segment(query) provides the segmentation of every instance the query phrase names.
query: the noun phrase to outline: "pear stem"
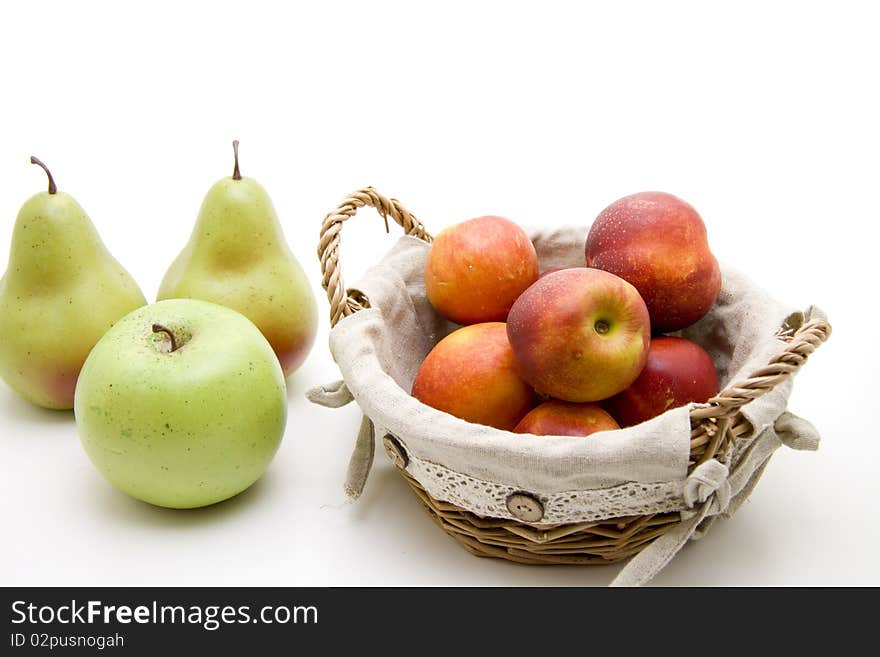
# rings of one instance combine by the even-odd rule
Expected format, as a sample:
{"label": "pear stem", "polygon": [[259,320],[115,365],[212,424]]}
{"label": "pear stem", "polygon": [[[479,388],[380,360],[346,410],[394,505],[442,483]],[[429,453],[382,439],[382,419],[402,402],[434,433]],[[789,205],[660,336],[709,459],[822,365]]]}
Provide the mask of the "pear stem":
{"label": "pear stem", "polygon": [[172,353],[178,349],[178,345],[174,334],[171,330],[164,326],[159,324],[152,324],[152,331],[155,333],[165,333],[169,338],[171,346],[170,352]]}
{"label": "pear stem", "polygon": [[239,141],[235,140],[232,142],[234,154],[234,170],[232,178],[235,180],[241,180],[241,176],[239,166],[239,158],[238,151]]}
{"label": "pear stem", "polygon": [[57,188],[53,177],[47,166],[44,163],[34,156],[30,156],[30,162],[39,166],[44,170],[48,178],[48,193],[52,195],[56,194]]}

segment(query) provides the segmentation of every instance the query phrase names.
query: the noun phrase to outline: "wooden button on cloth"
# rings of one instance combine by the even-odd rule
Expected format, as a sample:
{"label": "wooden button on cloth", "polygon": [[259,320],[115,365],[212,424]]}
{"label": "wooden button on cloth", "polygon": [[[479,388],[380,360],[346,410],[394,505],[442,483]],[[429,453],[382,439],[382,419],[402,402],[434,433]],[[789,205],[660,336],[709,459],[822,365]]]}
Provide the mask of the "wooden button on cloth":
{"label": "wooden button on cloth", "polygon": [[544,516],[544,509],[542,503],[531,494],[522,492],[511,493],[507,498],[506,503],[508,511],[515,517],[520,520],[527,522],[537,522]]}

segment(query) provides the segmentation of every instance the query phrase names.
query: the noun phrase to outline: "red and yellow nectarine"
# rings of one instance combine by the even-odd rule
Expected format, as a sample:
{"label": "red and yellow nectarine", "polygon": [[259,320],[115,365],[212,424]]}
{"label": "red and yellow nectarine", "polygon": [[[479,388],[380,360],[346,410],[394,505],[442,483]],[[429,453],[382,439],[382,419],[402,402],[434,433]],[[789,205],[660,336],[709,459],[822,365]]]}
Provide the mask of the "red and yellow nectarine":
{"label": "red and yellow nectarine", "polygon": [[508,219],[495,216],[482,216],[446,228],[437,235],[429,251],[424,268],[424,275],[427,297],[436,311],[448,319],[460,324],[470,324],[483,322],[504,321],[513,303],[538,277],[538,259],[533,244],[523,229]]}
{"label": "red and yellow nectarine", "polygon": [[520,375],[538,390],[554,398],[576,402],[599,401],[622,391],[636,379],[644,365],[650,341],[650,326],[647,308],[636,289],[623,279],[602,270],[586,268],[572,268],[554,272],[543,277],[526,290],[513,305],[508,317],[507,330]]}
{"label": "red and yellow nectarine", "polygon": [[463,327],[446,336],[432,349],[419,368],[412,387],[412,395],[427,405],[473,423],[483,424],[505,430],[512,430],[519,421],[538,401],[534,390],[518,376],[504,322],[489,322]]}
{"label": "red and yellow nectarine", "polygon": [[599,405],[591,403],[576,403],[557,400],[551,400],[541,404],[529,412],[517,425],[513,431],[517,433],[528,433],[538,435],[584,436],[600,431],[619,429],[618,423],[604,410]]}

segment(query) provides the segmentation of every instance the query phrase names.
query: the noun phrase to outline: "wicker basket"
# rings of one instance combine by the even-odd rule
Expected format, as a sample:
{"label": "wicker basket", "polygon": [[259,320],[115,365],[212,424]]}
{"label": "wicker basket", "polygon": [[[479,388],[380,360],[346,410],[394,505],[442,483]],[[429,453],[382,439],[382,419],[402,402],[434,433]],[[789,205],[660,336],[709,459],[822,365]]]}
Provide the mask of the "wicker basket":
{"label": "wicker basket", "polygon": [[[681,513],[671,513],[624,517],[595,522],[552,525],[537,525],[510,519],[482,517],[449,503],[435,499],[406,471],[407,456],[392,435],[382,439],[386,452],[435,522],[466,549],[477,556],[495,557],[526,564],[609,564],[631,557],[682,522]],[[830,334],[830,324],[823,319],[810,319],[801,323],[793,320],[782,333],[787,345],[780,354],[750,376],[727,387],[705,405],[694,408],[690,413],[691,429],[689,473],[709,459],[724,457],[731,442],[753,430],[741,411],[744,405],[770,391],[795,373]],[[369,306],[369,301],[363,294],[348,290],[344,284],[339,265],[339,244],[341,227],[364,206],[372,206],[384,220],[387,233],[389,216],[408,234],[430,243],[432,238],[421,223],[396,200],[383,197],[370,187],[351,194],[336,210],[327,215],[322,224],[318,252],[323,273],[322,284],[329,296],[332,327],[343,318]]]}

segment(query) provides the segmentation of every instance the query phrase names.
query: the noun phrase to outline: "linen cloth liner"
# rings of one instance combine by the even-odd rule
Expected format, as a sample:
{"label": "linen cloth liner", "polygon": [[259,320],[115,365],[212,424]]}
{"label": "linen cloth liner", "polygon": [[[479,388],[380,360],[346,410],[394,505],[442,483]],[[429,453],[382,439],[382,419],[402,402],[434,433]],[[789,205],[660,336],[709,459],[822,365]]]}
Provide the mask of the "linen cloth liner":
{"label": "linen cloth liner", "polygon": [[[680,527],[657,540],[634,559],[615,585],[642,584],[656,573],[706,519],[739,506],[750,491],[773,451],[781,444],[775,425],[786,407],[791,388],[791,379],[741,409],[754,428],[731,458],[735,473],[713,458],[688,476],[691,405],[675,409],[632,428],[594,434],[587,440],[547,436],[519,435],[467,422],[424,405],[409,394],[416,373],[425,356],[440,339],[458,327],[436,314],[426,297],[422,272],[429,245],[415,237],[403,236],[378,264],[370,269],[354,289],[366,295],[372,306],[343,319],[330,332],[330,348],[345,381],[312,389],[306,394],[313,402],[336,407],[355,399],[365,414],[349,470],[346,492],[353,498],[360,495],[372,462],[376,433],[395,435],[414,459],[475,480],[528,491],[545,499],[554,494],[612,488],[628,484],[665,484],[675,491],[666,506],[688,515]],[[721,388],[765,365],[785,345],[777,335],[784,320],[793,313],[736,271],[722,266],[722,289],[717,302],[705,317],[679,334],[705,347],[715,363]],[[570,226],[531,233],[541,268],[583,266],[586,228]],[[813,449],[819,438],[805,420],[787,420],[788,444]],[[474,513],[485,514],[487,499],[475,489],[470,498],[446,499]],[[417,468],[407,469],[432,495],[444,500],[435,480],[423,481],[425,474]],[[585,519],[582,507],[566,517],[565,510],[553,522],[577,522]],[[635,485],[630,502],[638,513],[641,487]],[[793,425],[805,436],[800,445],[791,437]],[[495,504],[492,516],[513,517]],[[601,493],[595,505],[602,508]]]}

